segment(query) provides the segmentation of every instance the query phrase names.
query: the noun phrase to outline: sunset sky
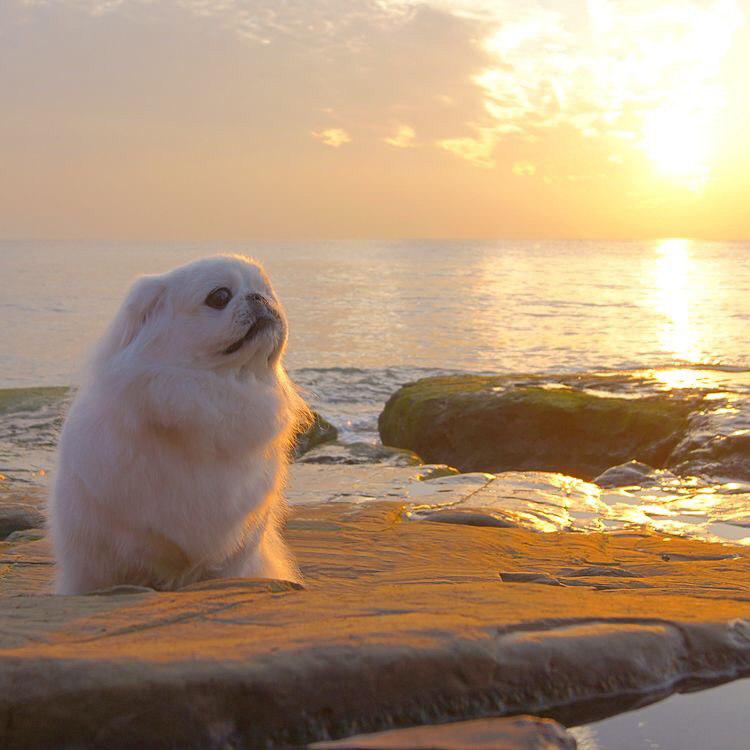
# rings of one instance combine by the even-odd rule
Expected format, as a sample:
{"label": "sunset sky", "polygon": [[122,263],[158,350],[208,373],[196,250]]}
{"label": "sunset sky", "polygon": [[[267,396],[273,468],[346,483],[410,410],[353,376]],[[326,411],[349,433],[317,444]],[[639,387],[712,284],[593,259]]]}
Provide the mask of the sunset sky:
{"label": "sunset sky", "polygon": [[0,3],[0,237],[160,240],[446,237],[579,237],[624,238],[684,236],[750,240],[750,0],[565,0],[532,2],[498,0],[5,0]]}

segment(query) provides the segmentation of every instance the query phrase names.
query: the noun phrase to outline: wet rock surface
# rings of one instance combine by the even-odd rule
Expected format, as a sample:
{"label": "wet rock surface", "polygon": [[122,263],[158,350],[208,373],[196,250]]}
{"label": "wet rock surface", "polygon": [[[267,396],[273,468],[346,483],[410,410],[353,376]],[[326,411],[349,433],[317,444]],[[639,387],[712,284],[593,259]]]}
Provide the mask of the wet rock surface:
{"label": "wet rock surface", "polygon": [[30,529],[41,528],[44,524],[44,515],[39,509],[30,504],[24,503],[8,503],[0,505],[0,540],[4,539],[16,532]]}
{"label": "wet rock surface", "polygon": [[0,541],[27,533],[42,530],[46,519],[44,506],[46,494],[41,488],[33,486],[11,485],[0,481]]}
{"label": "wet rock surface", "polygon": [[319,413],[315,412],[313,421],[305,431],[298,435],[295,442],[294,451],[295,457],[299,457],[317,447],[336,440],[338,436],[338,429]]}
{"label": "wet rock surface", "polygon": [[404,386],[388,400],[378,422],[382,443],[413,450],[427,461],[448,463],[466,472],[477,471],[534,470],[557,471],[589,480],[614,465],[634,459],[656,467],[665,466],[673,450],[687,432],[689,415],[702,404],[703,392],[660,392],[638,383],[633,376],[566,376],[551,382],[549,377],[458,375],[426,378]]}
{"label": "wet rock surface", "polygon": [[422,459],[412,451],[380,445],[373,445],[361,442],[344,444],[338,443],[326,443],[307,452],[297,460],[303,463],[338,464],[365,464],[382,463],[394,466],[404,466],[421,465]]}
{"label": "wet rock surface", "polygon": [[[750,669],[750,550],[667,535],[642,524],[610,532],[568,533],[550,520],[549,533],[536,533],[526,517],[533,500],[550,518],[569,519],[577,506],[590,508],[590,484],[557,475],[453,475],[424,480],[428,467],[297,465],[293,467],[289,496],[294,507],[287,534],[305,576],[304,590],[283,582],[230,579],[204,582],[175,593],[120,587],[98,596],[56,597],[48,594],[52,560],[46,539],[0,542],[0,744],[3,748],[64,746],[217,748],[301,744],[402,727],[510,714],[548,712],[608,697],[674,689],[684,680],[735,676]],[[430,522],[429,510],[453,502],[479,514],[501,507],[516,523],[500,526]]]}
{"label": "wet rock surface", "polygon": [[[730,541],[750,545],[750,485],[734,482],[715,484],[696,478],[679,478],[669,472],[625,465],[607,472],[600,478],[604,486],[557,473],[531,472],[474,473],[437,477],[423,484],[408,487],[408,495],[412,500],[405,513],[409,520],[485,526],[525,528],[541,532],[572,531],[622,533],[652,531],[719,542]],[[632,482],[641,476],[642,484]]]}
{"label": "wet rock surface", "polygon": [[680,474],[698,473],[712,477],[737,479],[750,482],[750,399],[746,396],[728,393],[715,393],[703,403],[702,407],[691,414],[688,429],[670,457],[670,465]]}
{"label": "wet rock surface", "polygon": [[611,467],[592,480],[594,483],[603,488],[628,487],[650,487],[657,486],[665,480],[670,481],[678,479],[675,475],[665,470],[656,470],[646,464],[634,460],[626,463]]}

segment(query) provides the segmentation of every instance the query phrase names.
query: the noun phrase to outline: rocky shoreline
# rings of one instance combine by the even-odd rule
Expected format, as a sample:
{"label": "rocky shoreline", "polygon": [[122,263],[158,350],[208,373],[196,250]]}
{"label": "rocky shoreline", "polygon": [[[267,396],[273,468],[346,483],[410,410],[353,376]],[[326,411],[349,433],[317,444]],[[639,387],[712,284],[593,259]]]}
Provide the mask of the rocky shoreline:
{"label": "rocky shoreline", "polygon": [[[409,514],[429,496],[471,494],[472,476],[426,479],[427,467],[294,465],[289,495],[294,508],[287,533],[306,577],[304,590],[279,581],[217,580],[168,594],[129,587],[84,597],[56,597],[47,593],[52,564],[46,540],[17,538],[0,542],[0,743],[4,747],[164,747],[257,747],[297,745],[397,727],[524,713],[552,712],[610,697],[669,693],[688,679],[709,681],[750,672],[750,555],[747,550],[648,532],[571,534],[456,523],[415,522]],[[42,500],[41,493],[26,500],[31,507]],[[518,747],[567,747],[548,743]]]}
{"label": "rocky shoreline", "polygon": [[379,422],[384,446],[339,443],[336,428],[321,416],[299,443],[288,494],[292,509],[286,533],[306,579],[304,589],[281,581],[231,579],[206,582],[172,593],[127,586],[79,598],[50,595],[52,560],[43,528],[45,489],[32,483],[0,481],[0,745],[4,748],[93,747],[265,748],[269,746],[335,748],[573,748],[575,741],[559,722],[590,721],[681,690],[750,674],[750,545],[738,543],[750,535],[750,493],[744,401],[709,387],[661,391],[648,378],[621,374],[559,377],[553,385],[543,376],[433,378],[404,386],[389,400]]}

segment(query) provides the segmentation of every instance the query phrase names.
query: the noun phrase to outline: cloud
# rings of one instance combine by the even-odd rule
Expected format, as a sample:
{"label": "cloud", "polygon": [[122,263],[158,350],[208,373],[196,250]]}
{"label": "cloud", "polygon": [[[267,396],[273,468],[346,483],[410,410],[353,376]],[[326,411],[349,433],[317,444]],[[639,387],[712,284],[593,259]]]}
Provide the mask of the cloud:
{"label": "cloud", "polygon": [[488,169],[495,166],[495,161],[492,156],[496,145],[496,132],[491,128],[478,128],[478,133],[476,137],[471,136],[439,140],[437,145],[441,148],[452,153],[478,167]]}
{"label": "cloud", "polygon": [[56,11],[63,9],[95,16],[113,15],[117,13],[136,15],[139,9],[146,9],[145,17],[156,18],[158,14],[175,10],[183,11],[234,33],[246,40],[265,45],[284,39],[292,39],[314,46],[325,46],[336,40],[353,49],[364,39],[363,29],[407,21],[411,16],[414,9],[384,0],[314,0],[231,0],[14,0],[18,5],[28,8],[50,8]]}
{"label": "cloud", "polygon": [[415,146],[416,132],[410,125],[400,125],[397,129],[395,134],[389,137],[383,138],[384,142],[397,148],[409,148]]}
{"label": "cloud", "polygon": [[332,147],[337,148],[343,145],[351,142],[352,138],[343,128],[330,128],[319,131],[312,131],[311,135],[326,145]]}
{"label": "cloud", "polygon": [[518,161],[513,164],[512,169],[513,174],[517,176],[532,176],[536,173],[536,169],[535,165],[530,162],[526,161]]}
{"label": "cloud", "polygon": [[149,0],[109,0],[58,0],[58,3],[53,0],[20,0],[21,5],[28,8],[38,8],[59,6],[66,6],[75,10],[97,16],[112,12],[124,6],[131,5],[145,5]]}
{"label": "cloud", "polygon": [[[588,138],[609,138],[643,144],[648,122],[654,114],[679,107],[691,121],[715,118],[722,105],[722,65],[743,16],[737,0],[700,0],[654,3],[642,1],[588,0],[586,17],[575,22],[559,2],[553,10],[540,3],[517,5],[496,4],[494,17],[485,3],[456,2],[455,13],[488,15],[498,22],[482,42],[490,63],[472,78],[484,97],[485,121],[466,125],[481,128],[481,138],[466,137],[444,141],[441,145],[480,167],[491,163],[494,146],[510,135],[543,137],[558,128],[570,127]],[[455,5],[446,0],[441,6]]]}
{"label": "cloud", "polygon": [[[129,29],[158,24],[213,36],[218,30],[230,37],[247,61],[284,82],[268,99],[286,96],[311,115],[301,130],[320,127],[320,111],[331,105],[342,114],[331,123],[347,123],[395,148],[414,147],[418,130],[421,143],[429,143],[480,168],[510,167],[525,151],[501,158],[497,148],[505,142],[546,140],[569,128],[591,142],[606,141],[615,153],[654,150],[654,122],[663,122],[665,113],[676,111],[710,131],[723,106],[722,63],[743,19],[741,0],[567,0],[356,0],[56,0],[15,0],[16,5],[57,20],[60,8],[101,18],[101,27],[127,15]],[[336,148],[352,140],[340,126],[312,131],[314,138]],[[407,121],[390,131],[387,123]]]}

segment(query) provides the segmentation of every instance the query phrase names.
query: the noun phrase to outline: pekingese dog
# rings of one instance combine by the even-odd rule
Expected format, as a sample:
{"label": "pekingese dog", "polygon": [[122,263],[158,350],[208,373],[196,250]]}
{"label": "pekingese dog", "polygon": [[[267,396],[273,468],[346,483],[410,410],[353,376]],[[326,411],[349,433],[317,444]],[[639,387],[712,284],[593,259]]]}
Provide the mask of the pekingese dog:
{"label": "pekingese dog", "polygon": [[57,469],[49,514],[56,564],[56,593],[77,594],[121,584],[142,585],[164,590],[215,577],[261,577],[299,581],[300,574],[279,532],[284,513],[283,488],[291,444],[297,431],[309,421],[309,411],[281,366],[288,333],[285,314],[260,264],[242,256],[216,256],[187,264],[163,275],[145,276],[136,280],[117,315],[94,352],[88,376],[71,406],[61,434]]}

